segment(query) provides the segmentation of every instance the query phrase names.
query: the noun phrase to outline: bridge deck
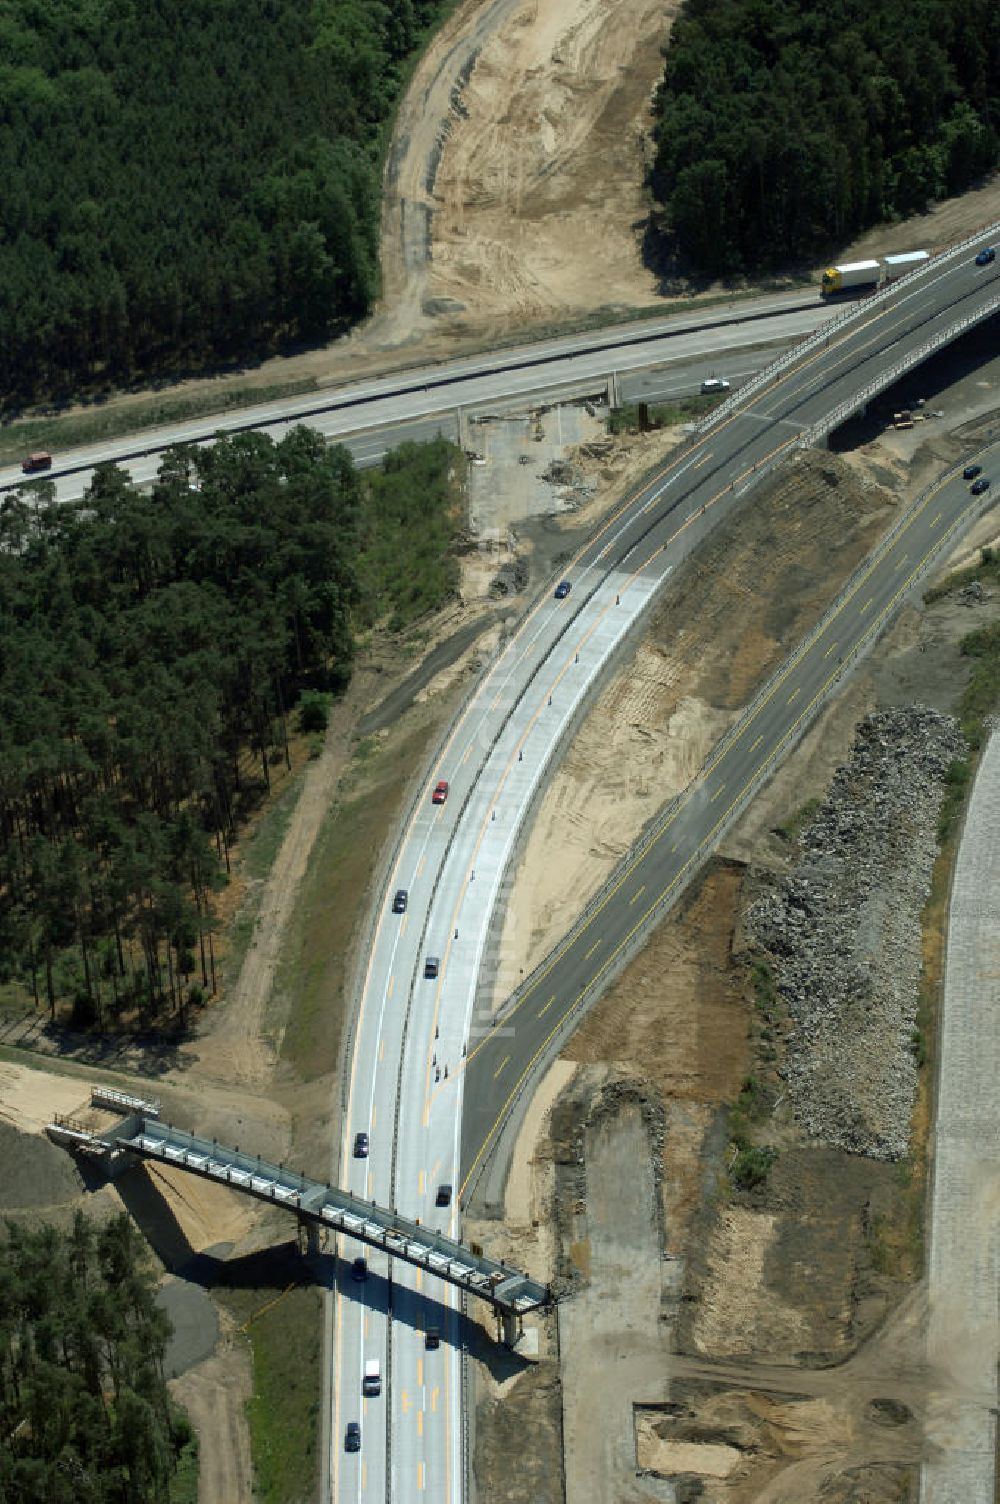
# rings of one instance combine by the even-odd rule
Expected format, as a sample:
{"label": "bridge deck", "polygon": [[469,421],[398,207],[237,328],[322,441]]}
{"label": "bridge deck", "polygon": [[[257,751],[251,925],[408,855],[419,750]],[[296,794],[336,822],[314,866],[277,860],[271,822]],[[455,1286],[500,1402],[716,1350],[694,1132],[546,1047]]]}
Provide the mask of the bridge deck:
{"label": "bridge deck", "polygon": [[171,1164],[194,1174],[227,1184],[235,1190],[283,1206],[315,1224],[338,1231],[414,1265],[489,1301],[499,1310],[518,1316],[549,1303],[549,1288],[501,1261],[496,1261],[443,1234],[338,1189],[252,1155],[155,1120],[147,1112],[132,1112],[115,1130],[96,1136],[57,1123],[49,1126],[50,1135],[73,1151],[112,1154],[123,1152]]}

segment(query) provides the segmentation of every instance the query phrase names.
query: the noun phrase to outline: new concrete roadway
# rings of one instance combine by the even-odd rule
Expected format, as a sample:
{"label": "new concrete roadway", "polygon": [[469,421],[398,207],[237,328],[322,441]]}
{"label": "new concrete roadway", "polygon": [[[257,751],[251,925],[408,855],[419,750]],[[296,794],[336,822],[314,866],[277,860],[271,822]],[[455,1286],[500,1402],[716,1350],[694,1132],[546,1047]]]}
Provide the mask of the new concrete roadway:
{"label": "new concrete roadway", "polygon": [[[758,710],[755,725],[708,768],[674,815],[670,831],[647,853],[645,870],[624,882],[590,926],[585,944],[574,941],[511,1019],[512,1035],[479,1037],[486,1021],[474,1017],[476,986],[508,863],[531,800],[595,684],[672,569],[765,469],[927,346],[997,305],[999,284],[993,268],[974,268],[971,243],[818,336],[775,377],[753,383],[602,527],[565,570],[572,593],[556,600],[550,590],[535,604],[456,720],[402,829],[372,933],[357,1021],[342,1151],[342,1184],[457,1234],[457,1196],[438,1206],[437,1187],[460,1185],[460,1167],[474,1168],[513,1089],[542,1053],[558,1018],[570,1019],[583,988],[611,971],[611,955],[662,895],[677,890],[754,773],[776,763],[842,656],[877,626],[912,582],[928,547],[962,517],[968,490],[949,482],[916,512],[890,563],[880,563],[853,595],[821,649],[797,657],[779,689]],[[465,1496],[460,1353],[462,1326],[451,1293],[375,1260],[364,1283],[343,1277],[333,1302],[331,1339],[333,1407],[326,1458],[336,1498],[457,1501]],[[362,1366],[372,1357],[383,1363],[383,1390],[378,1399],[361,1397]],[[343,1428],[353,1419],[362,1423],[362,1451],[346,1454]],[[360,1130],[371,1134],[371,1157],[351,1159],[352,1137]],[[409,893],[405,916],[390,911],[395,889]],[[446,803],[430,802],[435,780],[450,781]],[[427,1325],[442,1329],[440,1348],[425,1347]],[[425,977],[426,956],[438,958],[437,976]],[[465,1112],[464,1153],[458,1142]]]}

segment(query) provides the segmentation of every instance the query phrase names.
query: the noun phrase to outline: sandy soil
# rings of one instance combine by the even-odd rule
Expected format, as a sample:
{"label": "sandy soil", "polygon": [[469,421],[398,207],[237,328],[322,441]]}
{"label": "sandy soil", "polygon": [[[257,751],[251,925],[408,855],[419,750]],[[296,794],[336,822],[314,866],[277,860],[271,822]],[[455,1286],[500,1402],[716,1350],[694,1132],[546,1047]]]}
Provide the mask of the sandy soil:
{"label": "sandy soil", "polygon": [[642,183],[649,158],[650,100],[663,69],[659,52],[677,5],[657,0],[563,0],[522,0],[502,29],[489,39],[461,96],[460,118],[452,125],[435,179],[428,293],[441,300],[453,330],[473,321],[497,331],[596,309],[653,304],[656,279],[641,263],[641,242],[647,212]]}
{"label": "sandy soil", "polygon": [[868,467],[814,454],[801,456],[733,520],[717,531],[692,568],[682,571],[666,593],[654,623],[632,659],[598,697],[545,793],[518,867],[504,925],[494,995],[496,1004],[538,963],[657,811],[692,780],[707,754],[766,675],[805,632],[895,514],[894,499],[873,478]]}
{"label": "sandy soil", "polygon": [[199,1438],[199,1504],[240,1504],[253,1498],[249,1437],[245,1419],[245,1407],[253,1392],[253,1371],[249,1348],[229,1337],[220,1351],[170,1384],[171,1393],[186,1411]]}
{"label": "sandy soil", "polygon": [[59,1116],[81,1119],[90,1109],[90,1096],[88,1086],[72,1076],[39,1070],[8,1061],[0,1061],[0,1120],[28,1132],[43,1132],[47,1124]]}

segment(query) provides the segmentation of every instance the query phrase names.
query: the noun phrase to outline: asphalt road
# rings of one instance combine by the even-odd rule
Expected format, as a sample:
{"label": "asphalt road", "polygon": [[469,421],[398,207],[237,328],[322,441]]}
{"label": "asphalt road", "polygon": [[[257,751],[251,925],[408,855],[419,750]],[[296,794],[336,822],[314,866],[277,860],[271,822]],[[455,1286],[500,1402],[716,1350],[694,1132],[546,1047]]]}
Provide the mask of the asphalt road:
{"label": "asphalt road", "polygon": [[[853,657],[876,638],[884,624],[920,578],[932,556],[983,507],[957,471],[929,491],[887,548],[870,559],[813,640],[783,666],[757,704],[707,761],[701,772],[660,822],[652,839],[618,874],[584,921],[538,970],[497,1024],[470,1046],[467,1059],[463,1125],[463,1188],[470,1187],[507,1114],[578,1020],[582,1010],[616,974],[642,938],[708,858],[724,831],[807,725]],[[979,457],[1000,485],[1000,446]]]}
{"label": "asphalt road", "polygon": [[[612,370],[627,382],[632,375],[671,361],[687,363],[678,377],[658,376],[659,393],[689,392],[718,364],[720,353],[735,346],[798,339],[830,315],[816,295],[802,291],[561,338],[480,357],[468,357],[229,413],[157,428],[54,455],[54,468],[45,474],[60,502],[81,498],[98,463],[118,462],[138,485],[152,483],[166,448],[180,443],[210,443],[216,434],[256,428],[278,439],[302,421],[328,438],[344,440],[361,463],[376,463],[386,449],[411,438],[431,437],[439,429],[454,437],[459,409],[489,410],[489,405],[554,391],[590,393],[604,386]],[[17,465],[0,469],[0,491],[14,489],[27,481]]]}
{"label": "asphalt road", "polygon": [[[998,290],[994,269],[974,269],[968,249],[842,325],[739,409],[721,418],[610,519],[565,570],[573,591],[564,601],[547,594],[532,609],[452,727],[431,776],[450,780],[448,801],[434,806],[427,786],[404,825],[371,941],[358,1022],[343,1147],[344,1179],[354,1190],[457,1234],[456,1194],[447,1207],[436,1207],[435,1190],[476,1166],[507,1101],[596,977],[613,966],[613,952],[655,904],[679,886],[764,760],[777,761],[837,664],[903,593],[926,550],[968,500],[965,487],[946,487],[914,517],[890,564],[879,564],[838,619],[837,634],[792,664],[777,691],[758,709],[751,735],[736,739],[696,782],[642,868],[619,886],[582,942],[573,941],[500,1032],[475,1015],[476,982],[484,965],[497,964],[488,949],[490,929],[525,812],[600,673],[670,572],[767,464],[792,448],[813,425],[949,322],[980,309]],[[462,1499],[461,1324],[451,1291],[426,1287],[415,1272],[373,1262],[365,1284],[343,1281],[335,1303],[333,1341],[335,1399],[329,1465],[337,1499]],[[378,1401],[360,1397],[363,1363],[378,1356],[388,1377]],[[343,1453],[343,1426],[359,1418],[364,1438],[361,1454]],[[371,1158],[353,1161],[350,1140],[359,1129],[371,1134]],[[409,891],[406,916],[390,913],[395,888]],[[441,1347],[429,1352],[422,1335],[429,1324],[442,1329]],[[426,956],[438,957],[438,976],[424,977]]]}

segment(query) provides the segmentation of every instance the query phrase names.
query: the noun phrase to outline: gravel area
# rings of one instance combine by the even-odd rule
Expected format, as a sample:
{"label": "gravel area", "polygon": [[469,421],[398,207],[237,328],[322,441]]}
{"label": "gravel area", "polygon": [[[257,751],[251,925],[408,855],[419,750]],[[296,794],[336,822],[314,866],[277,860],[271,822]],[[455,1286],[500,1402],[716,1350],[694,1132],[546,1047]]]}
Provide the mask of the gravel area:
{"label": "gravel area", "polygon": [[795,1118],[811,1136],[852,1152],[892,1161],[906,1155],[917,1076],[914,1043],[921,957],[921,916],[938,847],[936,827],[949,765],[967,751],[956,721],[926,707],[908,706],[869,716],[860,726],[848,762],[836,773],[827,798],[801,838],[801,857],[792,873],[756,904],[750,915],[751,930],[771,956],[777,988],[787,1004],[792,1025],[782,1072]]}

